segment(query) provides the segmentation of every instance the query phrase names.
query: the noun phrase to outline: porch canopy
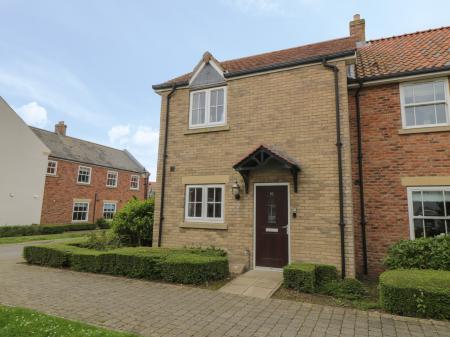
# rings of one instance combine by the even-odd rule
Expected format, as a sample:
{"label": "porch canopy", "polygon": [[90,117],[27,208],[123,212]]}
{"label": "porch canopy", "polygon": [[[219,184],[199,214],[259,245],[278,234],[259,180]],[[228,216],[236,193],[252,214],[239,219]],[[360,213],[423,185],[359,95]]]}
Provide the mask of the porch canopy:
{"label": "porch canopy", "polygon": [[245,192],[248,193],[249,179],[251,171],[261,169],[273,164],[282,169],[288,169],[292,174],[294,186],[294,192],[297,193],[298,189],[298,172],[300,172],[300,168],[297,163],[283,154],[278,150],[276,150],[265,145],[260,145],[234,165],[233,168],[240,173],[244,181],[245,187]]}

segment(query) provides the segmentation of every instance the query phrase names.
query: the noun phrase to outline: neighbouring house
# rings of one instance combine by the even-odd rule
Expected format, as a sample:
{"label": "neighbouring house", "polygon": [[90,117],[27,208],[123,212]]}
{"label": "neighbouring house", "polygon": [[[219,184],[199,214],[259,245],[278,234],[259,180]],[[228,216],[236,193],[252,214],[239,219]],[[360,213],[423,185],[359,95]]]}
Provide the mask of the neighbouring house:
{"label": "neighbouring house", "polygon": [[449,233],[450,227],[450,140],[449,96],[450,52],[450,27],[370,41],[365,39],[365,21],[356,14],[349,25],[350,33],[348,37],[221,62],[207,51],[192,72],[152,87],[162,98],[160,125],[161,125],[153,243],[169,247],[194,246],[217,246],[229,251],[231,267],[236,271],[257,267],[280,268],[292,261],[306,261],[336,265],[344,276],[352,277],[358,274],[377,275],[382,269],[382,260],[391,244],[398,240]]}
{"label": "neighbouring house", "polygon": [[147,185],[149,173],[145,169],[127,150],[121,150],[75,138],[66,135],[67,126],[62,122],[58,122],[53,132],[33,127],[29,127],[34,133],[50,150],[46,170],[44,195],[40,223],[45,224],[53,224],[83,222],[95,222],[98,218],[110,219],[128,201],[132,198],[145,199],[147,195]]}
{"label": "neighbouring house", "polygon": [[0,167],[0,225],[25,225],[35,223],[39,223],[41,215],[43,200],[45,177],[44,173],[47,165],[47,159],[50,151],[44,144],[29,128],[26,124],[6,102],[0,96],[0,152],[2,156],[2,163]]}
{"label": "neighbouring house", "polygon": [[150,198],[154,197],[155,195],[155,188],[156,182],[154,181],[150,181],[149,179],[148,184],[148,188],[147,197]]}

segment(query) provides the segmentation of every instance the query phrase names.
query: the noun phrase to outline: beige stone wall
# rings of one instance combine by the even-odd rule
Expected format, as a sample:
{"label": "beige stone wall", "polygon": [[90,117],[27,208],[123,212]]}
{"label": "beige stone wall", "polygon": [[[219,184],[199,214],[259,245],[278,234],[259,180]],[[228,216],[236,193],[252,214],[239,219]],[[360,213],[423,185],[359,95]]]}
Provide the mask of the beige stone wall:
{"label": "beige stone wall", "polygon": [[[333,264],[340,268],[339,203],[335,122],[335,103],[333,73],[318,64],[304,67],[228,81],[227,116],[229,129],[212,133],[185,134],[188,128],[189,89],[178,89],[172,97],[169,124],[165,208],[162,246],[170,247],[200,245],[221,247],[229,251],[232,262],[253,263],[253,187],[255,182],[289,182],[291,208],[297,208],[297,218],[290,216],[291,230],[291,261],[307,261]],[[230,176],[225,188],[225,221],[227,229],[221,230],[181,228],[184,223],[184,206],[185,188],[182,177],[191,176],[215,176]],[[276,170],[263,170],[251,174],[249,194],[242,193],[240,200],[235,200],[230,187],[236,179],[243,186],[242,178],[231,167],[261,143],[281,150],[299,163],[302,170],[299,176],[299,192],[294,194],[291,176],[288,171]],[[342,132],[344,167],[346,237],[347,275],[354,276],[354,248],[353,235],[349,127],[345,64],[342,60],[338,65],[340,69]],[[164,136],[166,92],[162,96],[161,125],[154,239],[157,243],[158,233],[162,163],[162,149]]]}

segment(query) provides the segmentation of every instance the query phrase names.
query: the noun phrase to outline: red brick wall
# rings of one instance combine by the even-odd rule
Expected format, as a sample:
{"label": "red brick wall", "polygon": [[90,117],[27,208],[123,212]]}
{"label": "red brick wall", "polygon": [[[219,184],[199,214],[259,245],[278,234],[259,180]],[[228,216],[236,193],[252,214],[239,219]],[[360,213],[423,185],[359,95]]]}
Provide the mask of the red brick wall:
{"label": "red brick wall", "polygon": [[[128,171],[116,170],[90,165],[81,165],[91,167],[91,181],[90,185],[82,185],[77,183],[78,169],[80,164],[67,161],[57,160],[57,176],[46,176],[44,195],[41,218],[41,224],[50,224],[71,223],[73,206],[74,199],[90,199],[89,208],[89,222],[91,223],[103,216],[103,200],[117,200],[117,209],[119,209],[129,200],[134,196],[140,199],[144,199],[145,184],[145,178],[140,177],[139,190],[130,190],[130,183],[131,175],[136,174]],[[106,187],[107,170],[118,171],[118,183],[116,188]],[[94,217],[94,198],[97,191],[97,200],[95,210],[95,220]]]}
{"label": "red brick wall", "polygon": [[[401,177],[424,176],[450,176],[450,132],[403,134],[397,133],[402,128],[399,89],[399,84],[387,84],[361,89],[360,98],[364,181],[369,275],[376,276],[383,270],[381,261],[385,257],[388,247],[399,240],[409,238],[409,224],[406,187],[401,185]],[[349,102],[352,142],[352,156],[355,240],[357,271],[360,275],[362,271],[362,255],[360,231],[359,204],[359,185],[355,182],[358,178],[355,109],[354,93],[350,93]]]}

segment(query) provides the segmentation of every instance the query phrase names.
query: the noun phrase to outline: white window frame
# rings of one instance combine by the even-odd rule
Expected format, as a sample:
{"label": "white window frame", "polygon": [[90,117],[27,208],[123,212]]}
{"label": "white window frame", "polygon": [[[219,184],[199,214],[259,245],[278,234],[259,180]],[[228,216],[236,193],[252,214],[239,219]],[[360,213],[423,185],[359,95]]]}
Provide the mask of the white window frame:
{"label": "white window frame", "polygon": [[[420,81],[406,82],[400,84],[400,100],[401,104],[402,124],[402,128],[405,129],[423,128],[432,127],[446,126],[450,125],[450,116],[449,101],[450,103],[449,93],[448,78],[437,78],[435,79],[424,80]],[[405,107],[411,107],[427,105],[436,104],[441,104],[444,103],[446,112],[447,119],[447,123],[427,124],[408,126],[406,124],[406,118]],[[444,100],[437,101],[433,101],[417,103],[405,104],[405,88],[407,87],[425,83],[435,83],[438,82],[444,82],[444,93],[445,97]]]}
{"label": "white window frame", "polygon": [[[88,201],[74,201],[72,207],[72,223],[84,222],[88,222],[89,220],[89,214],[90,202]],[[84,220],[73,220],[73,218],[75,211],[74,209],[76,204],[87,204],[86,217],[86,219]]]}
{"label": "white window frame", "polygon": [[[190,222],[197,222],[220,223],[224,223],[224,209],[225,199],[224,201],[225,193],[225,185],[221,184],[209,184],[207,185],[186,185],[185,190],[185,221]],[[221,188],[222,192],[221,199],[222,200],[221,205],[221,218],[213,218],[207,217],[207,188]],[[189,217],[188,212],[189,192],[189,188],[202,188],[202,217]]]}
{"label": "white window frame", "polygon": [[[54,160],[48,160],[47,167],[47,171],[46,175],[51,176],[56,176],[57,174],[57,172],[58,162]],[[53,173],[48,173],[49,163],[53,163],[55,164],[54,171]]]}
{"label": "white window frame", "polygon": [[[92,168],[87,166],[84,166],[80,165],[78,169],[77,176],[77,183],[80,184],[85,185],[89,185],[91,182],[92,172]],[[81,169],[88,169],[89,171],[89,178],[88,182],[85,182],[79,181],[79,178]]]}
{"label": "white window frame", "polygon": [[[444,217],[440,216],[414,216],[413,207],[412,193],[416,191],[439,191],[450,192],[450,186],[422,186],[418,187],[407,187],[408,211],[409,217],[410,235],[410,239],[413,240],[415,239],[414,222],[414,218],[419,218],[440,219],[446,219],[450,220],[450,214]],[[450,234],[450,226],[447,224],[447,234]],[[444,209],[446,209],[445,204],[445,198],[444,201]]]}
{"label": "white window frame", "polygon": [[[221,126],[226,125],[227,121],[227,86],[221,86],[219,87],[214,87],[200,90],[190,91],[189,118],[189,129],[203,128]],[[211,91],[217,90],[222,88],[224,91],[224,100],[223,109],[224,107],[223,116],[224,116],[223,121],[219,122],[210,122],[210,95]],[[193,125],[192,122],[193,94],[200,93],[205,91],[205,123],[201,124],[197,124]]]}
{"label": "white window frame", "polygon": [[104,201],[103,204],[102,213],[102,217],[106,220],[112,220],[112,217],[111,219],[107,219],[104,217],[105,211],[105,205],[114,205],[114,211],[112,216],[114,216],[116,214],[117,210],[117,202],[108,201]]}
{"label": "white window frame", "polygon": [[[140,176],[138,175],[131,175],[130,178],[130,189],[133,190],[139,190],[140,182]],[[132,185],[133,181],[133,177],[137,177],[137,187],[133,187]]]}
{"label": "white window frame", "polygon": [[[106,186],[112,188],[116,188],[118,185],[118,172],[116,171],[107,171],[106,182]],[[114,174],[115,176],[115,183],[114,185],[110,185],[108,184],[109,176],[110,174]]]}

